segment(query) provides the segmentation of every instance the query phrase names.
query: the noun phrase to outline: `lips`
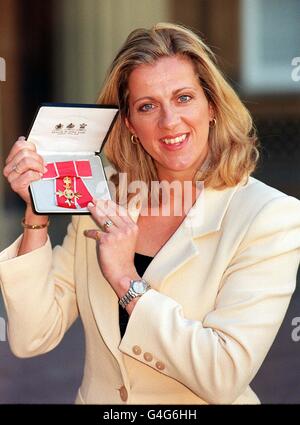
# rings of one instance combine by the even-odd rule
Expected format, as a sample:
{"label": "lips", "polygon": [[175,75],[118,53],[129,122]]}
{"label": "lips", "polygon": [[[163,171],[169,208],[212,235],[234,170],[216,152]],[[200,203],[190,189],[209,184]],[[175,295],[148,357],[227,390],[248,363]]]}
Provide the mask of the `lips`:
{"label": "lips", "polygon": [[189,139],[190,133],[180,133],[180,134],[164,136],[166,137],[159,139],[160,142],[163,147],[170,151],[177,150],[183,148],[187,143]]}

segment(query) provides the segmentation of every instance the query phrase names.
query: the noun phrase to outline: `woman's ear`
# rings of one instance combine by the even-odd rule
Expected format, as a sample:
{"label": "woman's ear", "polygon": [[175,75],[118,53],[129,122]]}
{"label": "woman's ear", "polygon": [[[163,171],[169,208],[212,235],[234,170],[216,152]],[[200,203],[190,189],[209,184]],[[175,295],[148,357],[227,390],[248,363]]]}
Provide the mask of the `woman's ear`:
{"label": "woman's ear", "polygon": [[212,104],[211,103],[210,101],[208,105],[209,111],[209,119],[210,121],[215,118],[215,112]]}
{"label": "woman's ear", "polygon": [[135,131],[128,118],[126,116],[125,118],[125,124],[129,131],[133,134],[135,134]]}

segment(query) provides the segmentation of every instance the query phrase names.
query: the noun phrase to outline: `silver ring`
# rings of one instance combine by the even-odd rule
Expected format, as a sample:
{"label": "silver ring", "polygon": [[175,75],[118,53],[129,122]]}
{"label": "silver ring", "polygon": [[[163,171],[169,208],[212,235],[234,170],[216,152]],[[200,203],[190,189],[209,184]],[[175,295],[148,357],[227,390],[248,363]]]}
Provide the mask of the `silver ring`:
{"label": "silver ring", "polygon": [[19,174],[22,174],[20,173],[22,172],[18,171],[17,166],[17,164],[15,164],[12,169],[14,171]]}
{"label": "silver ring", "polygon": [[109,219],[105,221],[103,225],[103,228],[104,226],[106,230],[107,229],[112,226],[113,226],[113,222]]}

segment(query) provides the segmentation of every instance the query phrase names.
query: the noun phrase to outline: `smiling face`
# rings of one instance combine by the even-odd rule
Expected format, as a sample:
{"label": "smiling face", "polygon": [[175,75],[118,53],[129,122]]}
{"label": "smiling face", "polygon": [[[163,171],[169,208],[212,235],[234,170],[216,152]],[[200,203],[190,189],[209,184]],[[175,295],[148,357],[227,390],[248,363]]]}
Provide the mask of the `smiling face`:
{"label": "smiling face", "polygon": [[189,59],[178,56],[161,58],[153,64],[140,65],[130,73],[128,84],[129,92],[129,116],[126,122],[130,131],[138,136],[141,144],[154,160],[157,168],[160,180],[192,180],[195,173],[200,167],[208,152],[208,143],[209,123],[213,118],[213,110],[206,97],[195,72],[193,64]]}

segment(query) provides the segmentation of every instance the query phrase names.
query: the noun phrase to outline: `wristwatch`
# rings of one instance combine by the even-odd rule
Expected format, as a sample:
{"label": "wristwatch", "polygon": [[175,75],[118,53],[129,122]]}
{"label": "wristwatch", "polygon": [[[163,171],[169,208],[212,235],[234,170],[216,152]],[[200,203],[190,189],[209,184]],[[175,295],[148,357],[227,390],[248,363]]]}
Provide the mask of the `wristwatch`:
{"label": "wristwatch", "polygon": [[130,286],[127,292],[124,296],[120,298],[119,303],[125,310],[126,307],[134,298],[142,296],[145,292],[151,288],[150,284],[145,281],[146,280],[140,279],[142,280],[130,280]]}

